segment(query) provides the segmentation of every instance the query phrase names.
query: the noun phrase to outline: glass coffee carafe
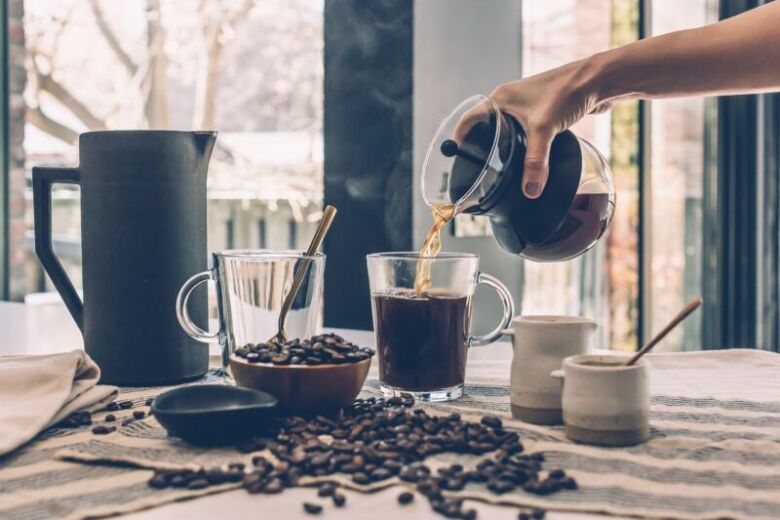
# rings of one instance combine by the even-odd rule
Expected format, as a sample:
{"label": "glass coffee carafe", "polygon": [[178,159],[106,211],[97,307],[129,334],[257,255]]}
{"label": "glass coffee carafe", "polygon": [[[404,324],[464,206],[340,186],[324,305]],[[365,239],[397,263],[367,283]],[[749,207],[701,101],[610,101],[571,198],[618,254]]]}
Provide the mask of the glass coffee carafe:
{"label": "glass coffee carafe", "polygon": [[549,163],[550,176],[542,193],[537,199],[526,198],[521,189],[526,142],[525,132],[517,120],[501,110],[491,99],[484,96],[474,96],[463,101],[442,123],[428,148],[423,167],[421,186],[424,199],[435,215],[464,213],[487,216],[496,239],[504,250],[534,261],[559,261],[574,258],[591,248],[604,233],[612,217],[615,203],[615,191],[612,175],[605,159],[591,144],[567,130],[557,135],[553,141]]}

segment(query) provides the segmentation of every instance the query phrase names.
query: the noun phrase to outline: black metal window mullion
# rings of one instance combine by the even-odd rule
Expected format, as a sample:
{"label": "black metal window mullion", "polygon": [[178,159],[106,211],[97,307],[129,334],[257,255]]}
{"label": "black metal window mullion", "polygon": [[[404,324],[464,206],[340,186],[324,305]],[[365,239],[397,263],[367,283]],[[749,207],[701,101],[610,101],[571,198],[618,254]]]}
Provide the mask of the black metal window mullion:
{"label": "black metal window mullion", "polygon": [[8,47],[8,1],[0,1],[0,95],[3,101],[0,105],[0,299],[7,300],[9,296],[10,271],[9,266],[9,199],[8,195],[9,181],[9,134],[8,130],[9,112],[9,91],[8,78],[9,70]]}

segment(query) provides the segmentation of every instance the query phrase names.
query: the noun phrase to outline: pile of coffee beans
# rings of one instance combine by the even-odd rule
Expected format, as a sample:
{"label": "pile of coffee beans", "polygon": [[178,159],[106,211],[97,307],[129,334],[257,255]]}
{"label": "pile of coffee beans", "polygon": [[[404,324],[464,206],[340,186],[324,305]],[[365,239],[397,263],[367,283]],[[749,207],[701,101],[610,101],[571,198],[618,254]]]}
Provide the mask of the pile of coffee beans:
{"label": "pile of coffee beans", "polygon": [[[157,471],[148,484],[153,488],[184,487],[194,489],[226,482],[240,482],[249,493],[278,493],[288,487],[296,486],[301,476],[327,476],[339,473],[350,475],[353,482],[363,485],[379,482],[395,477],[414,485],[417,491],[427,498],[433,510],[449,518],[475,519],[477,514],[473,509],[463,510],[461,499],[446,496],[444,492],[461,490],[468,484],[483,485],[494,494],[506,493],[519,488],[531,493],[543,495],[566,489],[576,489],[576,482],[561,470],[542,471],[543,454],[526,454],[517,434],[504,429],[500,418],[486,415],[479,423],[464,421],[457,412],[446,416],[432,416],[422,409],[413,409],[414,400],[409,394],[400,397],[359,399],[333,416],[279,418],[264,437],[258,437],[238,448],[247,453],[268,449],[278,462],[273,463],[263,456],[255,456],[249,468],[241,464],[197,470]],[[492,457],[481,462],[472,470],[456,464],[441,469],[435,474],[423,462],[427,457],[442,453],[455,453],[477,455],[493,453]],[[324,497],[331,496],[336,506],[344,503],[333,485],[322,485],[318,493]],[[405,494],[398,502],[409,503],[410,499]]]}
{"label": "pile of coffee beans", "polygon": [[249,344],[235,350],[236,355],[251,363],[270,363],[276,365],[311,365],[356,363],[368,359],[375,354],[372,349],[360,347],[333,333],[314,336],[308,339],[294,339],[282,344],[268,343]]}

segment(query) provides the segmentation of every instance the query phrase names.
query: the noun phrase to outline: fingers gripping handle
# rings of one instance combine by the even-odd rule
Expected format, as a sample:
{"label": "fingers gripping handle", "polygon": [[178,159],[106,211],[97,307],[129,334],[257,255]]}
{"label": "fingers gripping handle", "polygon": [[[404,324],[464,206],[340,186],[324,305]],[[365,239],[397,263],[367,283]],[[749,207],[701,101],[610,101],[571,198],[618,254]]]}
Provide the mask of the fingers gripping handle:
{"label": "fingers gripping handle", "polygon": [[192,291],[200,284],[214,279],[214,275],[212,271],[204,271],[194,275],[184,282],[177,296],[176,303],[176,313],[177,319],[181,327],[189,336],[198,341],[205,343],[218,342],[220,333],[219,332],[211,333],[205,331],[193,322],[189,314],[187,307],[188,301]]}
{"label": "fingers gripping handle", "polygon": [[32,174],[34,217],[35,251],[44,269],[49,276],[71,315],[79,328],[83,333],[83,304],[81,299],[59,260],[54,253],[52,243],[52,224],[51,195],[52,185],[57,183],[70,184],[80,184],[80,171],[76,168],[54,167],[33,167]]}
{"label": "fingers gripping handle", "polygon": [[514,308],[514,302],[510,292],[507,287],[496,278],[490,275],[479,273],[477,278],[477,282],[488,286],[494,289],[498,295],[503,305],[503,312],[500,324],[494,330],[487,334],[482,336],[473,336],[469,338],[469,346],[483,346],[494,342],[507,333],[506,329],[510,324],[515,311]]}

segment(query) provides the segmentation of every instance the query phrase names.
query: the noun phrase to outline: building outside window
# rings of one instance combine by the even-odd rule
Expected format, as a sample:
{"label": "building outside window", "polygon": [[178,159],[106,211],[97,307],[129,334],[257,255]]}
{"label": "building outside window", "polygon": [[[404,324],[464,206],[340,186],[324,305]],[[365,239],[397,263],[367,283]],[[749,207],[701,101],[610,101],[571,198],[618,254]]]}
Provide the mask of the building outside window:
{"label": "building outside window", "polygon": [[[178,129],[218,129],[220,133],[208,173],[208,241],[210,250],[247,247],[301,248],[297,238],[312,235],[322,207],[322,90],[323,0],[231,0],[200,2],[188,0],[136,0],[121,2],[102,0],[11,0],[24,15],[21,39],[9,48],[12,60],[24,65],[24,101],[27,120],[15,122],[23,133],[24,170],[28,189],[23,189],[26,211],[15,218],[23,219],[26,230],[20,240],[11,240],[10,296],[18,300],[31,293],[53,291],[34,256],[32,234],[32,200],[29,185],[31,166],[37,164],[72,165],[77,162],[77,136],[83,131],[128,128]],[[74,282],[80,284],[80,211],[78,189],[62,186],[53,191],[54,247]],[[262,219],[262,231],[258,237],[254,224]],[[298,232],[289,238],[293,225]]]}
{"label": "building outside window", "polygon": [[[33,252],[30,171],[35,164],[72,165],[78,161],[77,136],[84,131],[125,128],[216,129],[220,132],[208,173],[208,244],[211,251],[230,248],[304,249],[321,215],[324,187],[323,156],[324,0],[126,0],[9,0],[9,82],[10,100],[9,261],[8,292],[11,300],[53,291]],[[667,321],[687,300],[701,292],[703,269],[702,220],[703,174],[715,121],[713,103],[698,98],[644,103],[619,103],[610,113],[588,117],[573,127],[573,131],[591,142],[609,159],[619,196],[610,231],[592,251],[573,261],[557,264],[522,262],[518,303],[524,313],[587,314],[601,323],[599,346],[633,351],[641,339]],[[543,2],[525,0],[517,18],[518,45],[509,50],[520,68],[515,74],[527,76],[638,38],[701,25],[717,20],[718,0],[550,0]],[[54,248],[72,279],[79,285],[81,258],[79,189],[60,185],[53,192]],[[672,350],[701,348],[701,315],[695,315],[663,345]],[[490,231],[482,218],[462,218],[448,230],[455,237],[482,237]],[[450,85],[469,74],[466,62],[447,66]],[[494,248],[482,254],[486,265],[502,263],[501,252]],[[408,197],[420,197],[413,182]],[[418,108],[433,101],[417,97]]]}

